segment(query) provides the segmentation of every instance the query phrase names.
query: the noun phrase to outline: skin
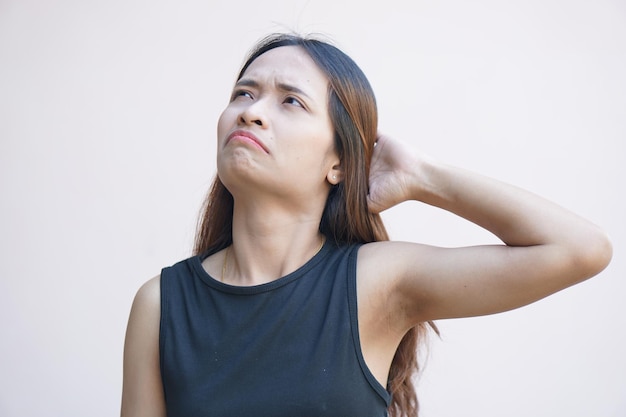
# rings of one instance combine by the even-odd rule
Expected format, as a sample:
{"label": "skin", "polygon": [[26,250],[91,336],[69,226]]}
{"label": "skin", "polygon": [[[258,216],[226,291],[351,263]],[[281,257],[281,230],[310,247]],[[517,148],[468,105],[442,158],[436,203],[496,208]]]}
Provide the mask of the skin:
{"label": "skin", "polygon": [[[393,356],[404,333],[420,321],[486,315],[513,309],[533,302],[599,273],[610,261],[612,250],[610,241],[597,226],[554,204],[524,190],[441,163],[381,134],[372,158],[369,205],[372,212],[380,212],[404,201],[415,200],[447,210],[481,226],[498,236],[505,244],[457,248],[442,248],[408,242],[376,242],[361,246],[357,266],[357,284],[361,346],[367,365],[381,384],[385,385]],[[342,179],[341,163],[332,147],[332,131],[327,108],[327,79],[301,48],[290,46],[268,51],[251,64],[218,123],[218,174],[234,196],[233,239],[224,281],[233,285],[253,285],[272,281],[297,269],[316,253],[322,240],[318,227],[329,187]],[[159,368],[158,335],[160,311],[159,276],[145,283],[138,292],[131,311],[125,344],[122,416],[165,416],[165,410]],[[221,277],[225,250],[206,258],[203,267],[215,278]],[[228,139],[232,132],[241,129],[252,132],[262,143],[262,147],[245,138]],[[300,92],[289,91],[283,84],[298,88]]]}
{"label": "skin", "polygon": [[[217,165],[219,177],[234,197],[233,238],[232,257],[229,257],[228,282],[235,285],[253,285],[268,282],[295,270],[315,254],[323,238],[317,230],[331,183],[337,183],[342,177],[340,162],[333,145],[333,129],[328,110],[328,82],[324,74],[304,51],[294,47],[282,47],[269,51],[255,60],[235,87],[231,100],[218,121],[218,152]],[[240,130],[254,133],[267,152],[246,140],[228,139],[231,132]],[[221,275],[222,261],[220,256],[207,258],[205,268],[217,278]]]}

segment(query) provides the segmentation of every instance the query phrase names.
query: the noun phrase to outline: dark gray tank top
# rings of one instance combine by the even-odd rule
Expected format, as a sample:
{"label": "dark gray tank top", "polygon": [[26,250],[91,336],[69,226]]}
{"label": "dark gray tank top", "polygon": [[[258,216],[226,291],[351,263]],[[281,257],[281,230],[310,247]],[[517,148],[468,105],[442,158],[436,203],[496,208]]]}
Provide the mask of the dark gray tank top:
{"label": "dark gray tank top", "polygon": [[386,417],[391,396],[375,379],[365,364],[360,347],[357,321],[356,264],[358,245],[338,247],[327,242],[319,253],[296,271],[273,282],[257,286],[241,287],[224,284],[209,276],[201,265],[202,257],[192,257],[162,271],[161,282],[160,364],[168,417]]}

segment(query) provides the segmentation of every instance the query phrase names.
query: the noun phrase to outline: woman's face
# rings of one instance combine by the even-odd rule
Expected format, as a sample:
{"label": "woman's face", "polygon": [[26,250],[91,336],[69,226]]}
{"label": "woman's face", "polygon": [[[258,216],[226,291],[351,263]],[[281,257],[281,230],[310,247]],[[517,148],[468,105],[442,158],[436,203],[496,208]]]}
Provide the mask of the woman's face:
{"label": "woman's face", "polygon": [[311,198],[314,191],[327,192],[327,181],[335,182],[333,174],[338,176],[339,160],[334,149],[333,134],[334,130],[328,113],[328,81],[325,75],[302,48],[295,46],[283,46],[268,51],[253,61],[235,86],[229,103],[218,121],[218,154],[217,163],[220,179],[235,196],[238,189],[248,192],[261,189],[282,195],[301,195]]}

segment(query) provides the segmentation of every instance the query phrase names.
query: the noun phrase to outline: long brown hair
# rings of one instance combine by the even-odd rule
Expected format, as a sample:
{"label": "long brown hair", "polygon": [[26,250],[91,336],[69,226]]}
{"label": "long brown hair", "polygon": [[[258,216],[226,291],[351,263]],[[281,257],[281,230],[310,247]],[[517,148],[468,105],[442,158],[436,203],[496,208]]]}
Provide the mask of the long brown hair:
{"label": "long brown hair", "polygon": [[[374,93],[365,75],[353,60],[333,45],[320,40],[289,34],[276,34],[263,39],[253,50],[240,71],[237,80],[241,78],[250,64],[263,53],[280,46],[298,46],[304,49],[326,75],[329,81],[329,111],[334,130],[334,143],[343,167],[344,180],[330,190],[319,226],[320,232],[338,244],[364,243],[388,240],[388,235],[380,216],[369,211],[367,201],[370,162],[377,135],[378,114]],[[419,344],[424,338],[428,325],[421,323],[406,333],[397,350],[390,368],[388,389],[393,396],[389,411],[391,417],[417,417],[418,403],[413,378],[418,370],[417,353]],[[194,251],[198,254],[223,249],[232,243],[232,223],[234,202],[231,194],[216,176],[203,208],[204,212],[199,222]]]}

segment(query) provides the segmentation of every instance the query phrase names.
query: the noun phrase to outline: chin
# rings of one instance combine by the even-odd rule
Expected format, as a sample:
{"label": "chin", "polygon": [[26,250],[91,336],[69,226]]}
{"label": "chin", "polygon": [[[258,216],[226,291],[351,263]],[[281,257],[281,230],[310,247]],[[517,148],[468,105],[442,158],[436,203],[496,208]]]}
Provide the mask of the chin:
{"label": "chin", "polygon": [[217,172],[221,182],[233,195],[235,191],[241,191],[245,192],[251,188],[259,188],[260,173],[247,161],[238,161],[235,163],[230,163],[225,166],[219,163]]}

